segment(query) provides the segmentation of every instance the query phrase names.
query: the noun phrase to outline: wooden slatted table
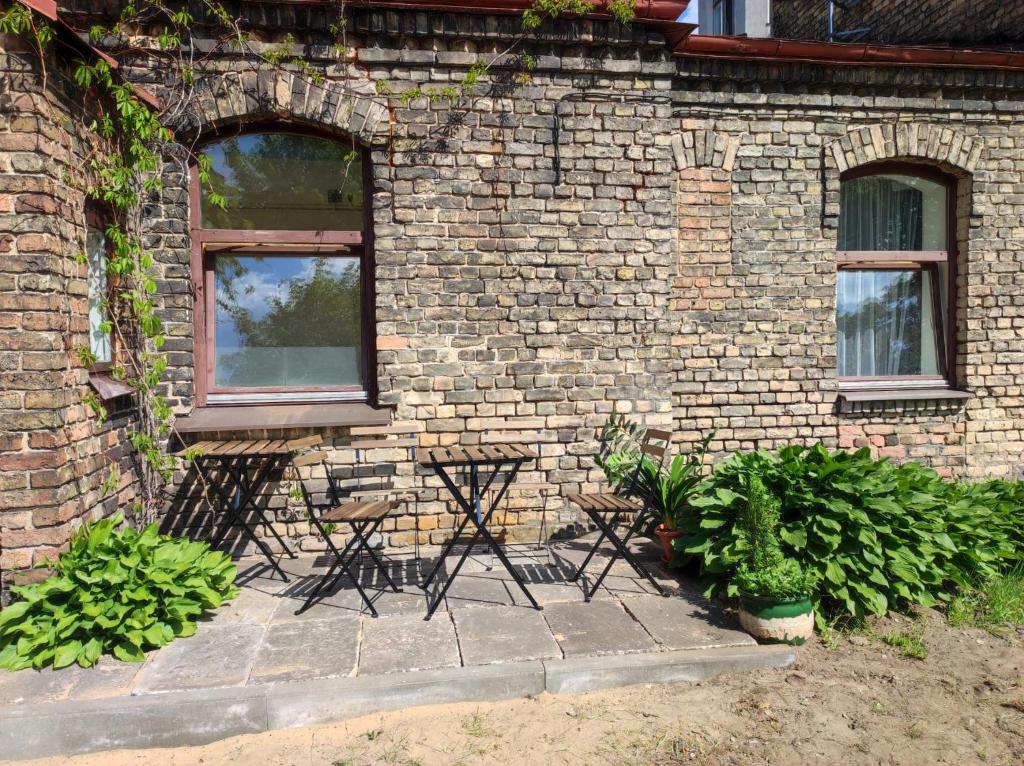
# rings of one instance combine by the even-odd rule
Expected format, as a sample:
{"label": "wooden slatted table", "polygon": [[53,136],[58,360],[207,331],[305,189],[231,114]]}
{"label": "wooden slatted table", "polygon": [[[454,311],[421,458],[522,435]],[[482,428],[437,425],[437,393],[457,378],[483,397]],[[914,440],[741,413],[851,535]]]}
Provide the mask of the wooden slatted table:
{"label": "wooden slatted table", "polygon": [[255,499],[274,473],[290,460],[293,451],[305,445],[306,440],[206,440],[188,446],[174,454],[179,457],[192,459],[212,493],[211,501],[216,504],[215,511],[224,518],[217,527],[211,542],[211,547],[220,546],[232,526],[239,528],[259,549],[274,570],[287,582],[289,578],[282,570],[269,546],[254,533],[257,526],[261,525],[270,530],[288,557],[295,557]]}
{"label": "wooden slatted table", "polygon": [[[428,599],[428,621],[437,609],[475,544],[482,537],[501,562],[534,607],[538,610],[542,608],[530,593],[521,577],[510,563],[501,547],[487,528],[489,521],[523,464],[537,459],[537,453],[528,447],[512,444],[489,444],[476,446],[439,447],[422,450],[417,461],[419,465],[435,471],[465,516],[449,542],[443,547],[438,560],[422,587],[427,590],[467,526],[472,523],[475,528],[472,538],[434,600]],[[493,500],[485,510],[482,506],[483,498],[501,475],[500,486]],[[467,495],[457,486],[452,474],[462,472],[465,476]]]}

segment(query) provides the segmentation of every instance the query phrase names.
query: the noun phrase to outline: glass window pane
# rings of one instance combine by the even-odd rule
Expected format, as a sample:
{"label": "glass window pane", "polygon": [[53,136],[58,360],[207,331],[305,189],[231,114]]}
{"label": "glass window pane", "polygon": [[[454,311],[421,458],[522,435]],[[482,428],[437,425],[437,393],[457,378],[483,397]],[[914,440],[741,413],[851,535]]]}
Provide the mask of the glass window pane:
{"label": "glass window pane", "polygon": [[905,175],[874,175],[843,181],[841,188],[841,208],[838,243],[838,250],[885,251],[947,250],[947,188],[942,184],[918,177]]}
{"label": "glass window pane", "polygon": [[86,245],[87,275],[87,284],[89,315],[90,350],[96,356],[96,361],[106,363],[112,361],[111,334],[102,330],[101,325],[107,318],[105,307],[108,295],[106,242],[104,232],[89,226],[87,230]]}
{"label": "glass window pane", "polygon": [[202,226],[209,228],[276,230],[358,231],[363,229],[362,167],[358,153],[353,155],[351,146],[328,139],[288,133],[268,133],[237,136],[214,143],[204,150],[211,160],[211,188],[226,199],[224,210],[211,204],[204,193],[202,203]]}
{"label": "glass window pane", "polygon": [[932,279],[926,270],[845,270],[838,273],[838,372],[841,377],[939,375]]}
{"label": "glass window pane", "polygon": [[223,255],[215,259],[215,386],[224,388],[339,387],[360,385],[361,301],[359,258],[352,257],[271,255],[267,256]]}

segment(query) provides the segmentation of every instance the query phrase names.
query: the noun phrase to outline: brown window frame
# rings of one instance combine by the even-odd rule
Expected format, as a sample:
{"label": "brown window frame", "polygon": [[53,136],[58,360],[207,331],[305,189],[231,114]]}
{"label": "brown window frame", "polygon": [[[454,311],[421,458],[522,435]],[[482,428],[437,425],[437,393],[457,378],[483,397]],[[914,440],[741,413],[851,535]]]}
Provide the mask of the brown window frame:
{"label": "brown window frame", "polygon": [[[864,177],[883,175],[901,175],[914,176],[942,184],[946,190],[947,212],[947,250],[895,251],[856,251],[836,250],[837,271],[877,270],[890,269],[928,271],[932,277],[932,299],[937,337],[938,375],[862,376],[838,376],[838,382],[843,390],[870,388],[883,383],[900,387],[920,387],[952,388],[955,382],[957,329],[956,325],[958,244],[957,239],[957,178],[930,165],[899,161],[884,161],[863,165],[840,174],[840,183]],[[940,295],[939,263],[946,263],[946,311],[942,311]]]}
{"label": "brown window frame", "polygon": [[[190,264],[193,292],[194,368],[196,406],[294,403],[311,404],[344,401],[376,403],[378,391],[376,376],[376,334],[372,210],[372,173],[369,150],[356,144],[362,167],[363,225],[360,231],[262,230],[203,228],[202,223],[202,192],[195,163],[190,166],[189,191],[191,250]],[[215,334],[214,315],[213,263],[217,255],[228,253],[308,256],[332,254],[359,258],[361,287],[361,338],[360,369],[363,385],[323,387],[218,387],[214,385]],[[204,137],[198,148],[241,135],[281,133],[319,137],[342,143],[344,136],[286,123],[256,123],[245,124],[235,130],[214,132]],[[250,401],[244,401],[248,394],[257,396]],[[313,399],[302,394],[321,395]]]}

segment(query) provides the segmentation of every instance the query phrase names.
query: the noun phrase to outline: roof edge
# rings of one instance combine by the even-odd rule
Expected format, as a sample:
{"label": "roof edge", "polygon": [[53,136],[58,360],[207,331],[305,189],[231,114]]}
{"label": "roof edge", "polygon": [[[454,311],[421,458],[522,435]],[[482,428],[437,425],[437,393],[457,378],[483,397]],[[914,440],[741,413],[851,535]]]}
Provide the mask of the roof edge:
{"label": "roof edge", "polygon": [[837,43],[769,38],[755,38],[693,35],[681,39],[674,49],[675,56],[755,61],[871,66],[876,65],[1024,70],[1024,53],[957,48],[918,46],[900,46],[857,43]]}

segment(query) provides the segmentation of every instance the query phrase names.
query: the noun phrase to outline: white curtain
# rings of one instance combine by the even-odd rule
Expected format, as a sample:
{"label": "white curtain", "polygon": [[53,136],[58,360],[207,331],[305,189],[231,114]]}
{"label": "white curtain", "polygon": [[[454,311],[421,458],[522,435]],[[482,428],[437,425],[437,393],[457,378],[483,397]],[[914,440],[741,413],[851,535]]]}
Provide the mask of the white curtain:
{"label": "white curtain", "polygon": [[848,270],[840,272],[838,282],[838,371],[840,376],[897,376],[938,374],[930,276],[927,272],[916,270]]}
{"label": "white curtain", "polygon": [[923,238],[923,193],[888,176],[870,176],[844,182],[841,187],[841,213],[838,246],[840,250],[921,250]]}

